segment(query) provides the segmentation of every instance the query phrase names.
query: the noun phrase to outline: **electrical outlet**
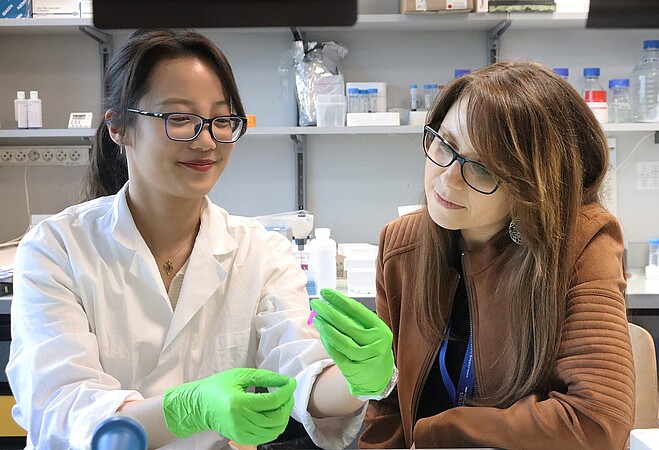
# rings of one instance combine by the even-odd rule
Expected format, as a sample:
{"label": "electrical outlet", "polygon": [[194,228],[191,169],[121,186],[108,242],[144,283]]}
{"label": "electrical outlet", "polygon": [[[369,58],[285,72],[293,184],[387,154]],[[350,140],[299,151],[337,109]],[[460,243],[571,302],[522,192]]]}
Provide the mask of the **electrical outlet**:
{"label": "electrical outlet", "polygon": [[87,146],[48,146],[32,147],[27,146],[23,147],[0,147],[0,165],[67,165],[71,166],[84,165],[89,164],[89,154],[90,148]]}

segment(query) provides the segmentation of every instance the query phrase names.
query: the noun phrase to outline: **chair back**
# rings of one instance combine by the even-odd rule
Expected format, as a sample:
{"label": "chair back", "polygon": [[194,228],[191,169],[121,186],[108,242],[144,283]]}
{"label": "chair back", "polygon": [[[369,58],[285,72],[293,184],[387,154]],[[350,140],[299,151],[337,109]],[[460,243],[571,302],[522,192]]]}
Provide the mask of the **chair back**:
{"label": "chair back", "polygon": [[651,334],[643,328],[635,324],[629,323],[629,329],[636,375],[636,399],[635,414],[633,428],[657,428],[659,424],[658,418],[659,412],[659,393],[657,377],[657,365],[654,341]]}

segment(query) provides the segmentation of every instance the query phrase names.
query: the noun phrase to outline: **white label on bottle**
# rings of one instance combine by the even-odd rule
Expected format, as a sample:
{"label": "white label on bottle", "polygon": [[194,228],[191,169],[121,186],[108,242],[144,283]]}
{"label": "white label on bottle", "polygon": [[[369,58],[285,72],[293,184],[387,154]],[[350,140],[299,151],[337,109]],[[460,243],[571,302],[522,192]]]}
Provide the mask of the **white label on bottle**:
{"label": "white label on bottle", "polygon": [[416,2],[416,8],[415,6],[416,11],[427,11],[427,4],[426,0],[415,0]]}
{"label": "white label on bottle", "polygon": [[601,123],[608,123],[608,104],[605,102],[587,102],[588,107],[591,109],[597,120]]}
{"label": "white label on bottle", "polygon": [[467,0],[447,0],[446,7],[447,10],[452,10],[467,9],[468,7],[467,2],[468,4]]}

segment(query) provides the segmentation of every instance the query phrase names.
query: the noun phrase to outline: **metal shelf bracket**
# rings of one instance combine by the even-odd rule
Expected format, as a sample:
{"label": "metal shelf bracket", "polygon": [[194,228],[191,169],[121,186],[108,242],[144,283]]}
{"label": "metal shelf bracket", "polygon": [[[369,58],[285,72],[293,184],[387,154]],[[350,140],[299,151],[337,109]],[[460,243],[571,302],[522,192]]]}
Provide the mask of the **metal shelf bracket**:
{"label": "metal shelf bracket", "polygon": [[496,63],[499,59],[500,45],[500,39],[504,32],[509,28],[512,22],[508,16],[507,18],[488,31],[487,36],[487,45],[488,55],[489,59],[488,64]]}
{"label": "metal shelf bracket", "polygon": [[296,204],[298,210],[304,210],[306,206],[306,162],[307,140],[305,135],[290,135],[290,137],[294,143],[294,153],[296,177]]}

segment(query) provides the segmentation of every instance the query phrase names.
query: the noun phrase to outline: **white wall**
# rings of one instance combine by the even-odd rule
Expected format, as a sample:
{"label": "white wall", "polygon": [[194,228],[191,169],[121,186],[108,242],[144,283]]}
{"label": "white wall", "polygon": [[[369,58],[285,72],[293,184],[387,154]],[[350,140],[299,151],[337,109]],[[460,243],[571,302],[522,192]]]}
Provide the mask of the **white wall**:
{"label": "white wall", "polygon": [[[423,157],[419,135],[345,135],[341,136],[309,136],[307,155],[307,207],[316,217],[316,225],[330,227],[334,238],[340,242],[376,242],[382,225],[395,217],[397,205],[417,203],[421,192]],[[4,129],[12,124],[14,91],[38,88],[44,101],[44,127],[65,128],[69,112],[91,110],[99,120],[100,83],[98,46],[89,38],[80,34],[73,36],[0,36],[3,63],[0,67],[0,116]],[[348,47],[351,53],[340,65],[347,81],[384,81],[388,83],[389,106],[406,106],[409,83],[448,82],[455,68],[477,68],[486,62],[486,33],[475,32],[356,32],[307,34],[309,40],[336,40]],[[296,209],[293,142],[286,136],[252,136],[246,135],[237,145],[227,170],[211,193],[214,200],[235,214],[259,215]],[[517,30],[513,27],[505,33],[501,43],[501,53],[504,58],[530,57],[551,66],[568,66],[577,85],[582,67],[600,65],[604,80],[628,75],[641,54],[642,39],[659,38],[656,31],[624,31],[562,30],[558,32]],[[252,33],[226,32],[209,34],[223,48],[234,68],[248,113],[256,115],[259,126],[295,125],[293,92],[280,98],[277,68],[280,54],[291,47],[290,34],[286,31]],[[634,265],[641,266],[647,254],[646,239],[659,235],[659,192],[636,190],[635,169],[637,161],[659,160],[659,148],[650,137],[618,172],[618,214],[624,227]],[[79,167],[30,167],[28,175],[32,213],[54,213],[74,202],[83,170]],[[22,168],[0,166],[0,242],[21,234],[26,226]],[[622,161],[644,133],[618,133],[618,161]],[[373,11],[375,2],[362,2],[373,12],[395,12],[397,1],[381,4],[392,11]],[[115,35],[116,47],[126,38],[125,32]]]}

